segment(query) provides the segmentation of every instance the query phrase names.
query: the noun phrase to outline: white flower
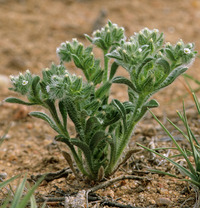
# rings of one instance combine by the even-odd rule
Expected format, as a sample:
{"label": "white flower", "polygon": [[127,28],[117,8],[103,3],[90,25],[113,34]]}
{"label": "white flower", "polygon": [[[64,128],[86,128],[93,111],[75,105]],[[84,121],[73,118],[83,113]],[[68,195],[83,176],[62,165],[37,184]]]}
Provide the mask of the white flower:
{"label": "white flower", "polygon": [[23,80],[22,83],[22,85],[27,85],[28,83],[28,81],[27,80]]}
{"label": "white flower", "polygon": [[50,90],[50,86],[48,85],[47,84],[46,89],[46,90],[48,94]]}
{"label": "white flower", "polygon": [[189,48],[193,48],[193,44],[191,43],[188,44]]}
{"label": "white flower", "polygon": [[167,41],[166,46],[171,46],[171,44],[172,43],[168,42]]}
{"label": "white flower", "polygon": [[29,73],[30,75],[30,70],[28,69],[27,68],[26,73]]}
{"label": "white flower", "polygon": [[57,56],[58,55],[60,51],[60,48],[57,48],[56,51]]}
{"label": "white flower", "polygon": [[13,75],[10,75],[9,77],[12,81],[15,77]]}
{"label": "white flower", "polygon": [[61,47],[65,47],[66,45],[65,41],[64,43],[63,41],[61,44]]}
{"label": "white flower", "polygon": [[142,48],[139,48],[138,51],[141,52],[142,52]]}
{"label": "white flower", "polygon": [[190,54],[191,52],[192,51],[188,48],[184,48],[184,53],[186,54]]}
{"label": "white flower", "polygon": [[177,44],[179,46],[183,45],[181,44],[183,43],[179,41]]}
{"label": "white flower", "polygon": [[158,29],[154,29],[154,32],[157,33],[160,31]]}

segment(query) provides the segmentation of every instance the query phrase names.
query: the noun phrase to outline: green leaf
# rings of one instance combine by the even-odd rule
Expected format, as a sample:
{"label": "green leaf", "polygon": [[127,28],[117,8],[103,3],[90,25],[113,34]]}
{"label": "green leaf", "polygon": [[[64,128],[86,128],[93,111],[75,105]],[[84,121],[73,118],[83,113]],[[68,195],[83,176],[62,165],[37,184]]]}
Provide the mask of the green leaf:
{"label": "green leaf", "polygon": [[28,114],[30,114],[30,115],[35,117],[38,118],[39,118],[47,122],[48,124],[49,122],[49,124],[55,131],[59,133],[61,131],[59,129],[51,118],[45,114],[41,112],[32,112]]}
{"label": "green leaf", "polygon": [[142,106],[144,107],[149,108],[155,108],[159,106],[159,103],[154,99],[150,100],[149,102],[145,103],[146,104]]}
{"label": "green leaf", "polygon": [[83,68],[80,60],[79,57],[74,54],[72,54],[73,60],[76,66],[81,69]]}
{"label": "green leaf", "polygon": [[7,98],[3,101],[10,103],[15,103],[25,105],[37,105],[37,103],[32,103],[26,102],[20,99],[13,97],[9,97]]}
{"label": "green leaf", "polygon": [[169,48],[165,48],[165,51],[168,58],[173,61],[177,61],[176,60],[172,52]]}
{"label": "green leaf", "polygon": [[101,124],[97,118],[98,117],[92,116],[87,120],[86,124],[85,133],[86,135],[96,128],[96,127],[100,127],[101,125]]}
{"label": "green leaf", "polygon": [[153,60],[153,58],[147,58],[145,59],[144,59],[137,69],[137,77],[138,77],[142,70],[145,65],[149,63],[149,62]]}
{"label": "green leaf", "polygon": [[169,85],[180,75],[185,72],[188,68],[179,67],[175,69],[170,72],[170,73],[164,81],[160,84],[156,90],[156,91],[161,89]]}
{"label": "green leaf", "polygon": [[71,138],[70,142],[74,145],[81,149],[83,152],[86,159],[88,163],[89,169],[92,170],[93,168],[92,157],[90,149],[88,145],[82,141],[76,138],[75,139]]}
{"label": "green leaf", "polygon": [[84,36],[85,36],[87,40],[90,40],[88,41],[92,43],[93,41],[91,37],[89,35],[85,34]]}
{"label": "green leaf", "polygon": [[84,140],[84,134],[83,129],[81,125],[80,117],[79,116],[79,112],[77,110],[75,102],[71,99],[71,96],[70,98],[69,96],[64,99],[66,100],[63,100],[64,104],[66,107],[68,114],[70,118],[73,122],[76,128],[76,129],[80,136],[81,140]]}
{"label": "green leaf", "polygon": [[100,100],[95,100],[93,101],[87,105],[85,107],[84,105],[84,109],[88,112],[89,115],[94,115],[99,108],[100,106]]}
{"label": "green leaf", "polygon": [[114,61],[111,66],[110,75],[109,80],[111,80],[114,76],[119,66],[115,61]]}
{"label": "green leaf", "polygon": [[158,59],[157,63],[156,61],[157,64],[162,66],[166,75],[167,74],[171,71],[169,70],[171,70],[170,65],[168,62],[169,61],[164,60],[166,59],[161,58],[159,59]]}
{"label": "green leaf", "polygon": [[39,84],[38,86],[39,80],[40,82],[40,77],[39,76],[35,76],[33,79],[32,84],[32,88],[31,86],[33,95],[37,100],[40,100],[39,96],[40,86]]}
{"label": "green leaf", "polygon": [[124,84],[131,88],[133,91],[138,92],[138,90],[137,90],[132,82],[126,78],[121,76],[116,76],[118,77],[114,77],[112,80],[112,83]]}
{"label": "green leaf", "polygon": [[92,150],[96,147],[98,143],[104,139],[105,139],[105,131],[97,131],[92,137],[90,141],[90,144],[89,145],[91,150]]}
{"label": "green leaf", "polygon": [[104,72],[103,70],[99,70],[94,73],[93,74],[92,76],[91,74],[91,80],[94,84],[95,86],[100,83],[102,82],[102,80]]}
{"label": "green leaf", "polygon": [[67,126],[67,111],[63,101],[60,101],[59,103],[59,107],[60,113],[62,117],[63,121],[63,125],[66,130]]}
{"label": "green leaf", "polygon": [[108,92],[111,86],[111,83],[109,82],[105,82],[105,84],[104,84],[96,90],[95,94],[96,96],[96,98],[98,98],[102,99]]}
{"label": "green leaf", "polygon": [[119,100],[115,99],[113,99],[112,102],[119,112],[120,113],[123,120],[124,133],[125,133],[127,129],[126,114],[126,110],[124,106]]}
{"label": "green leaf", "polygon": [[104,51],[107,51],[108,50],[108,46],[106,44],[104,40],[103,41],[101,37],[97,38],[94,38],[93,40],[93,44],[100,48]]}

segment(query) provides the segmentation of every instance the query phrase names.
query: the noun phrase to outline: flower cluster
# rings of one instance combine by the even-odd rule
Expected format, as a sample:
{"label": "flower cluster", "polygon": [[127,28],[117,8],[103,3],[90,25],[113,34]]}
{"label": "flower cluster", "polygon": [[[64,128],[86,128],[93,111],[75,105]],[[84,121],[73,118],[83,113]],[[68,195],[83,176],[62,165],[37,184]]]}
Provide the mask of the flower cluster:
{"label": "flower cluster", "polygon": [[29,70],[25,70],[27,71],[23,74],[21,73],[17,76],[15,76],[11,75],[10,77],[11,83],[12,81],[13,88],[9,88],[12,90],[22,94],[23,95],[27,94],[29,92],[30,86],[31,86],[33,77],[32,76]]}
{"label": "flower cluster", "polygon": [[100,48],[104,51],[108,51],[111,47],[112,46],[116,47],[122,40],[125,40],[124,29],[123,27],[118,27],[118,25],[117,24],[113,24],[111,21],[107,21],[109,22],[100,30],[97,30],[93,32],[92,37],[91,37],[87,35],[86,34],[86,38],[93,44]]}

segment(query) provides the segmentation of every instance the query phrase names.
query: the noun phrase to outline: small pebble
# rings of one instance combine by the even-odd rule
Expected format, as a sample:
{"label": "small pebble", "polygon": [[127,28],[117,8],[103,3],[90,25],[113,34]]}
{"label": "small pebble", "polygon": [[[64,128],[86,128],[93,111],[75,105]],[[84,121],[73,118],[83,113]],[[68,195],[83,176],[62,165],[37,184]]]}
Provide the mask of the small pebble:
{"label": "small pebble", "polygon": [[6,179],[7,177],[7,173],[3,172],[4,173],[0,173],[0,179]]}
{"label": "small pebble", "polygon": [[165,206],[163,205],[168,206],[171,204],[171,200],[169,198],[165,198],[164,197],[156,199],[156,204],[159,206]]}

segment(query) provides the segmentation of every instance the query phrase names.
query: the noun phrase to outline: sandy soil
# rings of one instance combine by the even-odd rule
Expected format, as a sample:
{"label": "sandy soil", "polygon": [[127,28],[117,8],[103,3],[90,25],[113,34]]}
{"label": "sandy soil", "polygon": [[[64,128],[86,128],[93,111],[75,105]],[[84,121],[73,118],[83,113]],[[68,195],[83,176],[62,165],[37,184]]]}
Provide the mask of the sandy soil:
{"label": "sandy soil", "polygon": [[[9,83],[7,78],[10,74],[15,75],[28,69],[35,73],[41,73],[41,69],[50,66],[51,62],[59,63],[55,51],[61,42],[75,38],[88,45],[83,34],[91,34],[93,30],[102,27],[108,19],[126,28],[126,35],[129,36],[145,27],[156,28],[165,33],[165,40],[174,43],[181,39],[186,42],[195,42],[197,52],[200,48],[200,0],[194,0],[122,0],[100,0],[46,0],[42,1],[36,0],[0,0],[0,100],[15,94],[8,90]],[[31,175],[35,175],[47,172],[56,172],[68,166],[56,146],[52,143],[55,133],[41,121],[30,117],[28,113],[34,109],[1,102],[0,109],[0,135],[2,135],[10,125],[7,137],[0,149],[0,172],[7,173],[8,177],[21,173]],[[195,201],[195,193],[183,182],[168,177],[142,173],[146,176],[153,178],[150,182],[146,182],[131,180],[124,180],[96,193],[101,197],[107,197],[110,201],[115,200],[121,203],[139,207],[155,207],[191,208]],[[154,111],[157,116],[164,120],[166,116],[177,121],[175,110],[181,109],[182,103],[180,97],[186,93],[183,78],[179,78],[175,83],[155,96],[160,104],[159,108]],[[78,182],[71,173],[67,178],[60,179],[44,184],[38,190],[38,195],[47,196],[62,196],[84,188],[87,184]],[[159,139],[165,137],[161,129],[148,114],[145,119],[138,125],[130,147],[137,141],[147,145],[153,139],[158,138],[155,144],[159,146],[172,144],[168,142],[159,142]],[[148,153],[142,152],[130,160],[126,167],[116,173],[116,177],[127,172],[131,173],[138,168],[144,172],[148,166],[158,167],[163,170],[170,169],[179,174],[172,166],[165,162],[160,166],[147,160]],[[199,122],[195,111],[191,97],[187,96],[185,100],[191,125],[198,136]],[[200,62],[198,57],[187,73],[200,80],[200,73],[198,73]],[[121,99],[125,99],[124,94],[119,88],[115,88],[114,95]],[[58,203],[49,203],[47,207],[64,207]],[[102,10],[106,12],[106,16],[100,19]],[[90,207],[98,207],[98,203],[90,203]],[[74,67],[69,65],[69,70],[76,72]],[[193,88],[198,86],[190,83]],[[102,205],[100,207],[107,207]]]}

